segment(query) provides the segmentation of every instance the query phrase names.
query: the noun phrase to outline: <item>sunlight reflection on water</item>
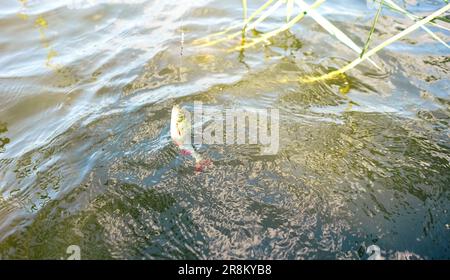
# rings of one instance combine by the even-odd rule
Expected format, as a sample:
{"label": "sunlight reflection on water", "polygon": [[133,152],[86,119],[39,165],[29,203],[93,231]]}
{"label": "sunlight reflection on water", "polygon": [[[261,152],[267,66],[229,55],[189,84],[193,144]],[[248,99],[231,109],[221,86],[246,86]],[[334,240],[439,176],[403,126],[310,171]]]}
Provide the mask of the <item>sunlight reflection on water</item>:
{"label": "sunlight reflection on water", "polygon": [[[307,17],[293,28],[271,38],[269,42],[241,52],[226,52],[243,38],[238,38],[205,48],[198,48],[191,43],[242,19],[241,1],[142,1],[136,4],[98,3],[72,10],[69,1],[8,1],[0,13],[0,47],[0,254],[4,258],[60,258],[71,243],[80,246],[83,258],[326,258],[366,259],[365,248],[377,244],[386,258],[449,258],[449,136],[448,50],[419,34],[397,43],[373,57],[384,70],[378,71],[365,64],[327,83],[301,84],[297,80],[300,75],[326,73],[354,59],[356,54],[340,44]],[[213,159],[214,168],[202,173],[194,173],[192,160],[179,154],[169,135],[170,110],[174,104],[190,105],[199,100],[212,108],[276,108],[280,110],[280,152],[274,156],[259,156],[251,146],[202,146],[200,151]],[[363,45],[374,13],[358,1],[349,1],[349,8],[329,0],[319,11]],[[412,22],[391,13],[379,22],[383,38],[397,33]],[[256,36],[285,21],[284,11],[280,11],[247,36]],[[440,7],[427,2],[411,7],[411,11],[425,14]],[[185,35],[181,58],[181,30]],[[249,1],[249,9],[257,8],[258,3]],[[448,42],[449,33],[438,32]]]}

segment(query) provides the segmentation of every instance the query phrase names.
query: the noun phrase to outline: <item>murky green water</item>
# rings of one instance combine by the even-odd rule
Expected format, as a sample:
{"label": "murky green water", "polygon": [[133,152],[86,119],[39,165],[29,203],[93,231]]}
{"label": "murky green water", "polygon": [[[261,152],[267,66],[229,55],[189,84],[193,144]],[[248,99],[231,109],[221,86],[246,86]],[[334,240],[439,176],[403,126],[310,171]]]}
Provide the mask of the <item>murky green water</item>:
{"label": "murky green water", "polygon": [[[205,48],[194,46],[193,41],[238,22],[242,17],[241,1],[140,1],[136,4],[97,2],[78,9],[69,8],[70,1],[29,1],[3,0],[0,15],[0,258],[65,258],[68,245],[80,245],[82,258],[173,259],[247,258],[254,259],[367,259],[366,248],[373,244],[380,247],[385,258],[450,259],[450,142],[449,50],[420,30],[380,52],[374,59],[384,70],[377,70],[365,63],[334,81],[305,84],[295,81],[298,76],[328,72],[341,67],[356,57],[355,53],[340,44],[309,18],[262,44],[244,51],[226,52],[242,38]],[[273,156],[260,156],[252,146],[203,146],[200,153],[212,159],[214,166],[202,173],[194,172],[192,159],[180,155],[169,134],[170,111],[174,104],[193,104],[196,100],[211,108],[276,108],[280,110],[280,152]],[[365,1],[327,1],[318,11],[344,30],[360,45],[364,45],[375,11],[367,9]],[[412,24],[404,16],[385,11],[377,27],[374,45]],[[406,1],[406,7],[418,15],[427,15],[443,6],[442,1]],[[258,36],[285,21],[284,8],[247,35]],[[433,28],[448,43],[450,34]],[[263,2],[249,1],[250,12]],[[184,34],[184,47],[181,51],[182,30]]]}

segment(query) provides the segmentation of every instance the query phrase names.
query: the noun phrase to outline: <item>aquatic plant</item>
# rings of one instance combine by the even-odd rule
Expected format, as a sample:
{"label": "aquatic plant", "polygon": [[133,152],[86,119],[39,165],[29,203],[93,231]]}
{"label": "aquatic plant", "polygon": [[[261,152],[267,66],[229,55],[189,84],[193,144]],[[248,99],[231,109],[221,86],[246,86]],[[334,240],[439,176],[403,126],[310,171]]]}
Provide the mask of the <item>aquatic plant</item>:
{"label": "aquatic plant", "polygon": [[[313,76],[303,77],[299,78],[303,82],[312,82],[329,79],[348,71],[355,67],[366,60],[378,69],[381,69],[370,57],[377,53],[389,45],[420,28],[427,32],[430,36],[448,48],[450,48],[450,46],[424,25],[429,24],[441,29],[450,30],[441,24],[436,23],[437,20],[448,22],[448,20],[441,16],[450,9],[450,4],[445,0],[446,5],[426,17],[420,17],[413,14],[398,5],[392,0],[373,0],[373,3],[378,5],[366,42],[362,48],[354,42],[340,29],[333,24],[318,12],[314,10],[321,5],[327,0],[316,0],[311,6],[302,0],[278,0],[273,4],[273,0],[267,1],[247,18],[248,9],[247,0],[243,0],[244,18],[243,23],[232,26],[222,31],[193,42],[201,47],[212,46],[222,42],[229,41],[239,36],[245,36],[248,29],[254,29],[262,22],[275,13],[282,5],[286,4],[286,23],[275,29],[264,33],[259,37],[247,39],[237,46],[230,49],[232,51],[247,49],[261,43],[266,42],[272,37],[291,28],[306,16],[310,16],[318,24],[339,41],[357,53],[358,57],[352,62],[340,69],[318,77]],[[398,34],[393,36],[370,50],[369,49],[371,43],[375,32],[376,26],[384,7],[404,15],[415,22],[415,23]],[[302,10],[291,20],[294,4],[296,4]],[[227,34],[231,31],[238,28],[242,30]]]}
{"label": "aquatic plant", "polygon": [[[48,29],[48,23],[46,19],[41,15],[34,22],[34,28],[38,29],[40,41],[43,48],[47,49],[47,56],[45,65],[52,70],[57,71],[61,66],[54,63],[53,60],[59,53],[52,47],[46,34],[46,30]],[[21,12],[17,14],[19,18],[25,21],[29,20],[29,15],[25,11],[28,6],[28,0],[19,0],[21,7]]]}
{"label": "aquatic plant", "polygon": [[437,17],[450,9],[450,4],[447,5],[421,20],[417,22],[408,28],[390,38],[383,42],[345,66],[340,69],[318,77],[312,77],[300,78],[304,82],[313,82],[333,78],[338,75],[348,71],[352,69],[358,65],[362,62],[366,60],[371,56],[375,54],[389,45],[393,43],[414,31]]}
{"label": "aquatic plant", "polygon": [[377,12],[374,19],[365,45],[360,55],[361,58],[367,50],[370,44],[370,42],[372,38],[373,32],[374,34],[376,24],[377,24],[383,5],[383,0],[381,0],[381,2],[377,10]]}
{"label": "aquatic plant", "polygon": [[[421,19],[417,16],[400,7],[391,0],[383,0],[381,4],[386,6],[392,10],[402,13],[410,19],[414,21]],[[436,40],[443,44],[444,45],[448,48],[450,48],[450,46],[446,43],[429,29],[425,26],[421,26],[420,28],[424,30]],[[443,26],[430,21],[429,24],[431,24],[436,27],[437,27],[450,31],[450,29],[447,28]]]}

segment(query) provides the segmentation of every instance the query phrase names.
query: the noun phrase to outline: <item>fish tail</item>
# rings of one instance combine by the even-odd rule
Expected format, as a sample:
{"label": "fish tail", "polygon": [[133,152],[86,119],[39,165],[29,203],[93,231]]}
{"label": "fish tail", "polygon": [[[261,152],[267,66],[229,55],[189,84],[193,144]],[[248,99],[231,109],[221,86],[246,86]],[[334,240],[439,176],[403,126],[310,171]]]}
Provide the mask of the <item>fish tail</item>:
{"label": "fish tail", "polygon": [[212,164],[212,161],[208,159],[198,159],[200,160],[196,160],[195,169],[195,171],[201,172],[205,170],[206,168]]}

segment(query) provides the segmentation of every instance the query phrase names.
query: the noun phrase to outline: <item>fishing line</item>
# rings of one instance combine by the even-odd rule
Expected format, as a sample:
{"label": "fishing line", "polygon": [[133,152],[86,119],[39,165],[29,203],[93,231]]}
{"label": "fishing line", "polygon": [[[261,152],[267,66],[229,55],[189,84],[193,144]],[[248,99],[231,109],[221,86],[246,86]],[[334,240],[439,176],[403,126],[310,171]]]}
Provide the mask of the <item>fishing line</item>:
{"label": "fishing line", "polygon": [[180,82],[181,80],[181,75],[183,63],[184,43],[184,23],[183,14],[181,17],[181,27],[180,44],[180,58],[179,65],[178,78]]}

